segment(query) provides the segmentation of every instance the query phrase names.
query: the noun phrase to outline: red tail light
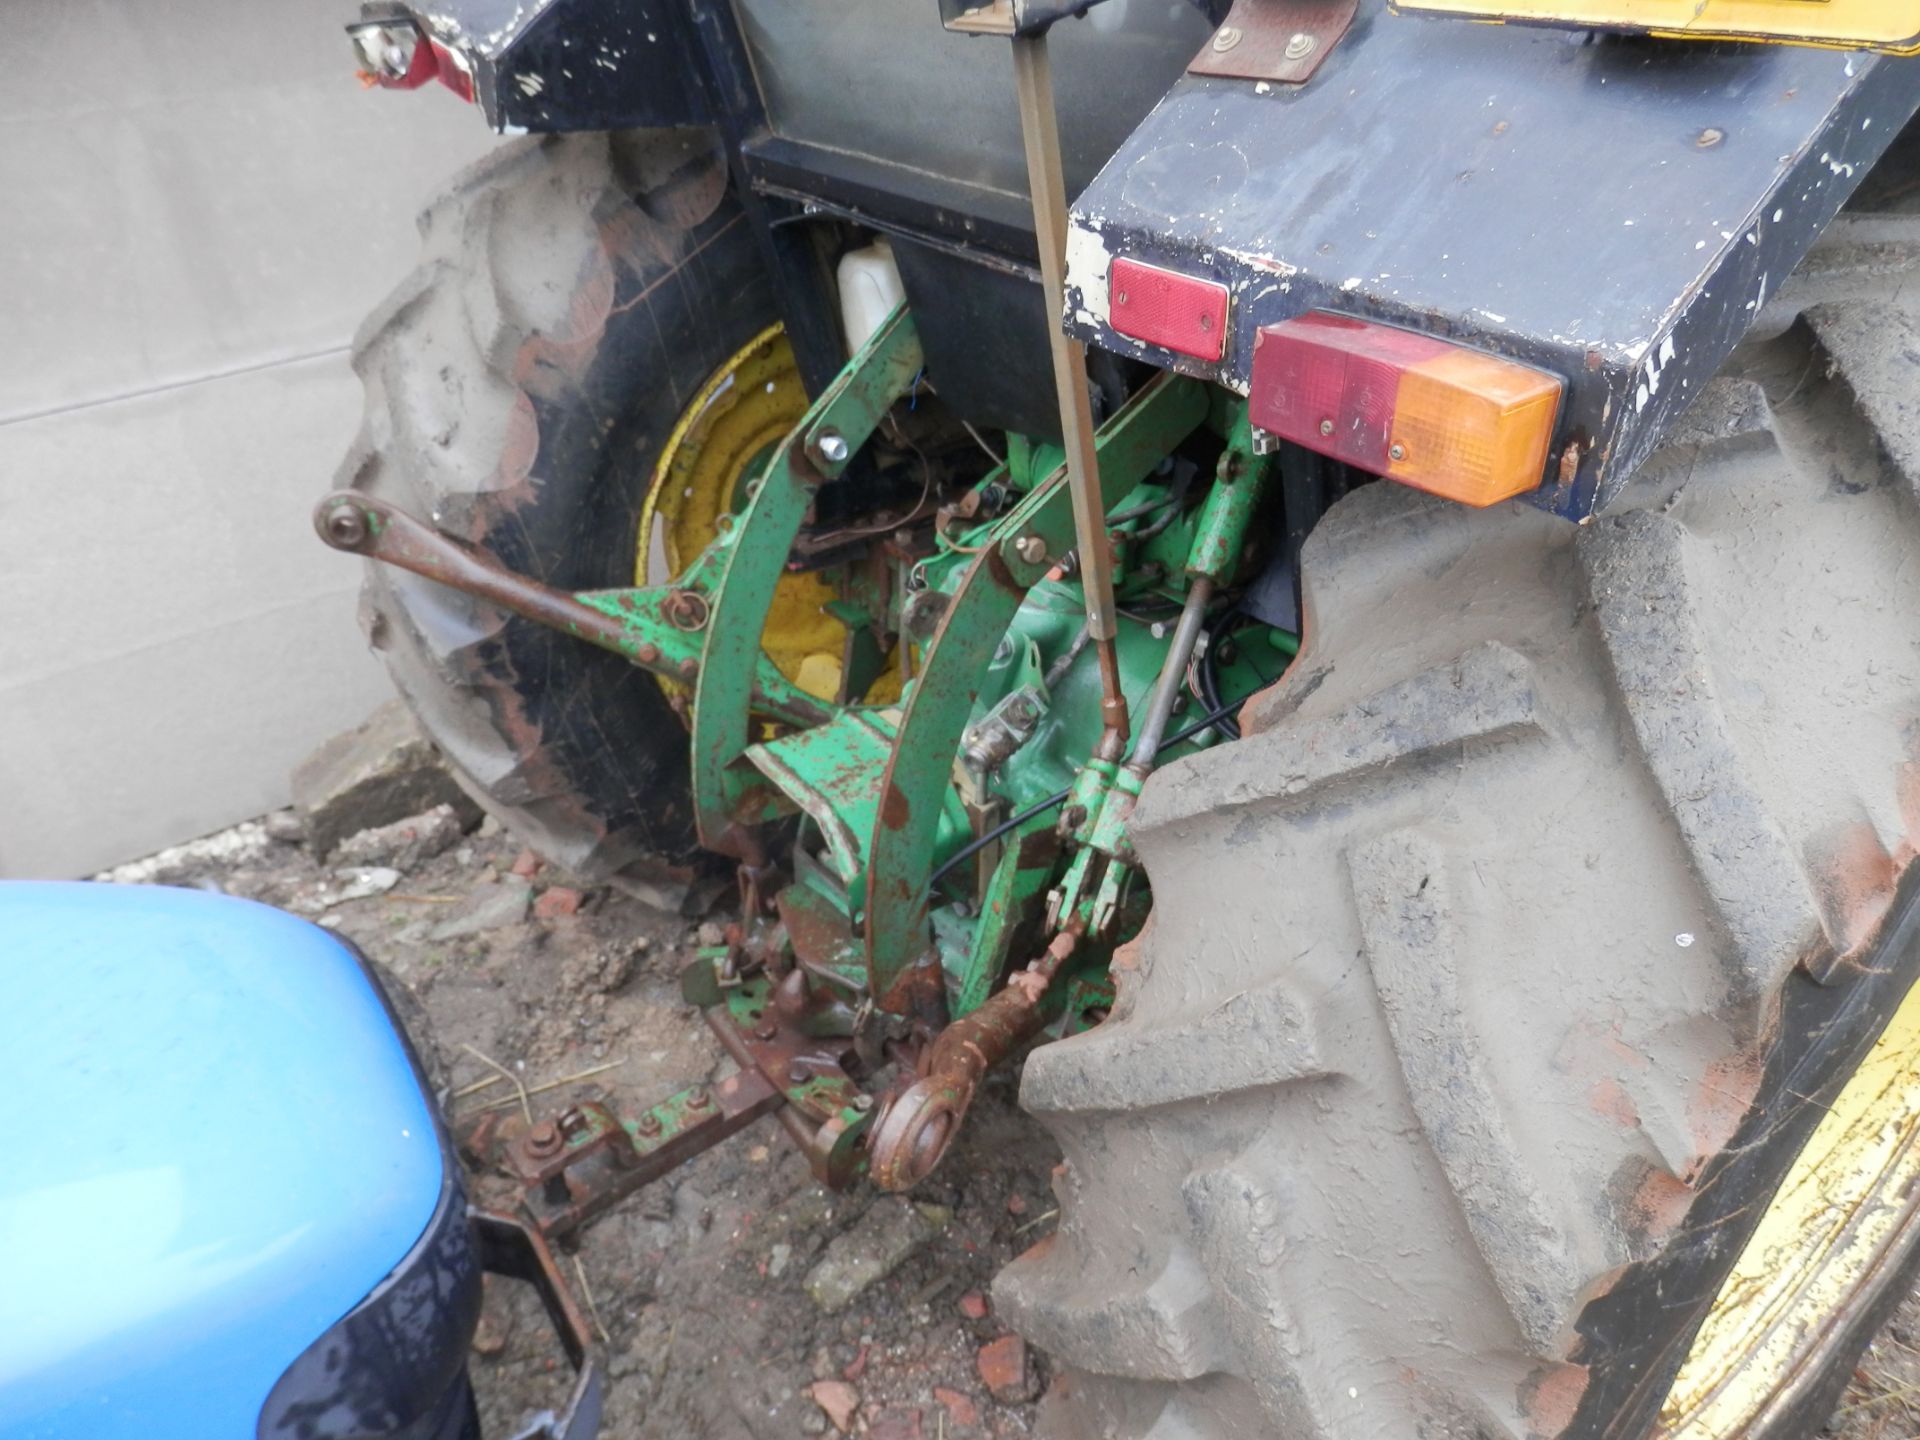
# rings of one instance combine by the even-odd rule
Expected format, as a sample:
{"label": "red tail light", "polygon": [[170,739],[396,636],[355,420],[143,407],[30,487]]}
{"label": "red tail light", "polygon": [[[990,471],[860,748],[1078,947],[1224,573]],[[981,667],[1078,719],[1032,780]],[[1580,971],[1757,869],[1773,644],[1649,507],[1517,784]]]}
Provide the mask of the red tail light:
{"label": "red tail light", "polygon": [[1126,258],[1115,258],[1109,271],[1109,325],[1118,333],[1204,360],[1219,361],[1224,353],[1228,292],[1224,284],[1156,267]]}
{"label": "red tail light", "polygon": [[1563,386],[1559,378],[1511,360],[1396,327],[1319,310],[1257,331],[1248,408],[1253,424],[1295,443],[1403,483],[1470,504],[1486,506],[1540,485]]}
{"label": "red tail light", "polygon": [[471,104],[474,99],[472,73],[463,58],[444,45],[423,35],[415,22],[402,16],[363,21],[346,27],[360,66],[358,72],[364,85],[413,90],[435,79]]}

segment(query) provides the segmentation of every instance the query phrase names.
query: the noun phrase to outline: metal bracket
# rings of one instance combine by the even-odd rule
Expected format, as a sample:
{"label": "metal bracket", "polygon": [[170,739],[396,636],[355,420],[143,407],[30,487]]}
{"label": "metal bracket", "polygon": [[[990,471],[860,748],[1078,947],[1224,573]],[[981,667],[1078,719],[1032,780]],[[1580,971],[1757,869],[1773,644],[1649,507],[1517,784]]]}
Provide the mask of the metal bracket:
{"label": "metal bracket", "polygon": [[476,1208],[470,1214],[480,1246],[483,1270],[529,1284],[535,1289],[575,1372],[575,1381],[561,1410],[541,1412],[514,1436],[514,1440],[589,1440],[599,1432],[604,1387],[586,1321],[571,1296],[543,1234],[512,1217]]}
{"label": "metal bracket", "polygon": [[730,1075],[714,1086],[692,1086],[631,1118],[623,1119],[602,1103],[586,1102],[569,1107],[557,1120],[540,1122],[506,1148],[505,1164],[523,1184],[522,1206],[540,1233],[551,1238],[576,1230],[630,1194],[785,1104],[787,1096],[756,1069]]}
{"label": "metal bracket", "polygon": [[1235,0],[1225,22],[1187,68],[1190,74],[1290,84],[1306,84],[1349,28],[1357,11],[1357,0]]}
{"label": "metal bracket", "polygon": [[751,741],[750,713],[755,678],[764,659],[761,640],[774,591],[818,486],[838,477],[896,400],[908,393],[923,362],[911,316],[902,305],[880,327],[786,438],[751,490],[752,498],[736,521],[723,527],[712,551],[713,567],[693,707],[690,779],[700,836],[707,848],[748,860],[737,826],[763,818],[773,790],[751,764],[739,764]]}
{"label": "metal bracket", "polygon": [[[1065,473],[1057,472],[975,540],[978,550],[951,596],[901,719],[880,796],[877,825],[867,849],[866,953],[872,994],[885,998],[902,972],[928,950],[928,890],[940,813],[969,716],[991,657],[1029,589],[1071,544],[1076,530]],[[1182,376],[1166,372],[1149,383],[1099,431],[1096,441],[1101,514],[1139,483],[1161,458],[1207,420],[1207,388]]]}

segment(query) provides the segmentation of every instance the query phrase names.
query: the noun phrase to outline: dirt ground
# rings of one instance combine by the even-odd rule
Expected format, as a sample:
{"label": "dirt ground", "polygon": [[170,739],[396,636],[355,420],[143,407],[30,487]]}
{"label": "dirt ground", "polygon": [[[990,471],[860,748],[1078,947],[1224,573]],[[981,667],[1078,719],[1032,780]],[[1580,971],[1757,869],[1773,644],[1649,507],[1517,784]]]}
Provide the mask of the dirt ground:
{"label": "dirt ground", "polygon": [[[835,1433],[828,1408],[856,1403],[847,1424],[873,1440],[1027,1435],[1046,1376],[1044,1358],[1029,1355],[1027,1376],[995,1374],[1009,1400],[995,1400],[981,1378],[979,1351],[1007,1334],[985,1297],[995,1271],[1054,1225],[1048,1176],[1058,1154],[1015,1104],[1015,1076],[996,1076],[944,1168],[909,1199],[823,1190],[771,1121],[731,1139],[598,1221],[563,1263],[584,1275],[609,1374],[604,1434],[612,1440],[760,1440]],[[300,843],[274,839],[266,823],[253,823],[113,873],[120,878],[216,888],[304,913],[348,937],[405,983],[423,1005],[453,1099],[455,1129],[490,1106],[518,1124],[519,1099],[493,1065],[509,1068],[542,1118],[572,1099],[595,1098],[631,1110],[734,1068],[678,991],[677,972],[701,941],[699,923],[609,889],[578,890],[538,868],[522,879],[532,857],[491,824],[425,859],[374,853],[375,865],[319,865]],[[530,1412],[561,1404],[570,1374],[529,1288],[491,1282],[473,1364],[486,1436],[513,1435]],[[830,1314],[810,1297],[806,1283],[832,1242],[836,1259],[898,1265]],[[511,1189],[501,1176],[480,1174],[474,1193],[504,1202]]]}
{"label": "dirt ground", "polygon": [[[953,1156],[909,1199],[822,1190],[771,1122],[733,1138],[599,1220],[565,1259],[601,1333],[608,1380],[605,1433],[612,1440],[759,1440],[846,1432],[881,1440],[965,1440],[1030,1434],[1048,1375],[1043,1355],[1014,1356],[986,1295],[996,1269],[1050,1232],[1056,1218],[1047,1178],[1058,1157],[1045,1133],[1016,1108],[1014,1074],[993,1078]],[[524,1123],[512,1072],[537,1118],[585,1097],[635,1109],[732,1068],[677,988],[677,973],[725,910],[696,922],[670,906],[551,875],[492,821],[469,835],[446,813],[360,838],[323,866],[304,848],[290,814],[266,818],[117,871],[110,878],[209,887],[302,912],[353,940],[404,982],[425,1009],[459,1132],[491,1108],[507,1127]],[[569,1374],[537,1303],[523,1286],[490,1287],[472,1362],[487,1437],[513,1435],[530,1414],[562,1402]],[[1910,1296],[1868,1351],[1826,1435],[1852,1440],[1920,1438],[1920,1295]],[[876,1277],[831,1313],[813,1299],[849,1270]],[[504,1202],[511,1190],[498,1174],[479,1174],[475,1194]]]}

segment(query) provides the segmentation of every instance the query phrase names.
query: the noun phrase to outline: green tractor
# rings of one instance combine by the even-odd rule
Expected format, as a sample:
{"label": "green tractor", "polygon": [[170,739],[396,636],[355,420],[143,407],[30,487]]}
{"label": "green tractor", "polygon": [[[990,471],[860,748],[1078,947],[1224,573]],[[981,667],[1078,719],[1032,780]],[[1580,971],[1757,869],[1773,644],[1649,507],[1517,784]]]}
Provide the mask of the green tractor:
{"label": "green tractor", "polygon": [[482,801],[560,866],[600,879],[730,876],[739,918],[683,979],[738,1071],[634,1115],[581,1105],[512,1143],[529,1222],[560,1236],[699,1150],[771,1115],[826,1182],[908,1189],[942,1162],[988,1070],[1024,1057],[1021,1098],[1061,1143],[1059,1233],[999,1277],[997,1305],[1062,1371],[1045,1423],[1088,1440],[1803,1436],[1816,1430],[1920,1252],[1920,416],[1920,84],[1914,4],[1748,0],[1404,0],[1068,0],[685,0],[373,3],[349,29],[366,75],[395,89],[441,80],[514,140],[456,180],[423,214],[426,260],[359,335],[366,423],[316,526],[329,545],[367,558],[366,623],[399,688]]}

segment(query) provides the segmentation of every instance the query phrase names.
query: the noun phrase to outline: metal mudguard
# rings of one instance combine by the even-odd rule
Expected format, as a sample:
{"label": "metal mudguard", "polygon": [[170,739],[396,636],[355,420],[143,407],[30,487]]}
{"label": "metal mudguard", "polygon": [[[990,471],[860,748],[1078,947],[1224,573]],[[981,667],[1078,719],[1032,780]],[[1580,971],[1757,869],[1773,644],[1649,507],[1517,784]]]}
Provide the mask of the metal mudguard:
{"label": "metal mudguard", "polygon": [[711,110],[689,56],[687,7],[672,0],[438,0],[405,7],[427,34],[457,56],[473,77],[474,95],[492,128],[503,133],[666,127],[705,123]]}
{"label": "metal mudguard", "polygon": [[[1920,103],[1920,63],[1813,49],[1621,39],[1393,15],[1382,0],[1363,0],[1351,30],[1304,87],[1188,75],[1176,84],[1075,203],[1068,247],[1066,325],[1087,342],[1247,391],[1257,329],[1314,308],[1331,309],[1449,336],[1553,370],[1569,382],[1538,503],[1577,520],[1602,507],[1729,353],[1759,311]],[[1119,335],[1108,326],[1107,270],[1118,254],[1221,280],[1233,295],[1224,360],[1210,365]]]}

